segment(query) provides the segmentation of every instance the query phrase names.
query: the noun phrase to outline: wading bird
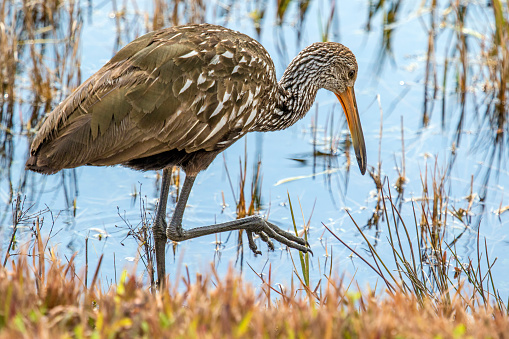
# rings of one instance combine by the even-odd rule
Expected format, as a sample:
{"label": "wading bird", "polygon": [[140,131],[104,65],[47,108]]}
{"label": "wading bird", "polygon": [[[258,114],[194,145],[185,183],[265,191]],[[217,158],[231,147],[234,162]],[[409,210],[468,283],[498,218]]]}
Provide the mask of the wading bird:
{"label": "wading bird", "polygon": [[[362,174],[366,171],[366,151],[354,91],[358,68],[354,54],[347,47],[335,42],[314,43],[299,53],[290,64],[278,84],[274,65],[267,51],[255,40],[244,34],[216,25],[204,24],[166,28],[143,35],[122,48],[109,62],[82,84],[49,114],[32,142],[26,169],[50,175],[61,170],[85,165],[108,166],[120,164],[138,170],[163,170],[160,198],[153,228],[158,280],[162,284],[165,274],[165,247],[167,239],[180,241],[220,232],[245,229],[251,251],[260,254],[253,239],[254,232],[273,250],[272,238],[289,247],[305,252],[311,251],[305,241],[258,216],[253,216],[224,223],[184,230],[182,224],[183,213],[193,184],[198,173],[207,168],[216,156],[248,132],[282,130],[292,125],[308,112],[319,89],[324,88],[335,93],[341,103],[347,118],[358,163]],[[169,225],[165,221],[171,166],[180,166],[186,175],[177,204]]]}

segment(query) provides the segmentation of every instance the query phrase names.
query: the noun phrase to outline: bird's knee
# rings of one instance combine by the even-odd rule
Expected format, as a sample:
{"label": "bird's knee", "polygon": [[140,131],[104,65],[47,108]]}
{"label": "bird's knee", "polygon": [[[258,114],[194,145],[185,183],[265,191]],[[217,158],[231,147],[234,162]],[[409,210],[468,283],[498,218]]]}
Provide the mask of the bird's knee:
{"label": "bird's knee", "polygon": [[183,234],[178,231],[179,228],[173,227],[167,227],[166,230],[166,236],[169,240],[177,242],[185,240]]}

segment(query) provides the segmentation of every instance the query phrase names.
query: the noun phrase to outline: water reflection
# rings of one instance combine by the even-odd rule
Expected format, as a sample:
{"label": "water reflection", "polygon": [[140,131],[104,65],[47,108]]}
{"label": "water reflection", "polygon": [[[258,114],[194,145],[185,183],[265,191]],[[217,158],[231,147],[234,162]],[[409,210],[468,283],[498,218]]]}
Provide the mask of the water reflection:
{"label": "water reflection", "polygon": [[[25,159],[29,142],[35,127],[44,115],[50,111],[54,102],[60,100],[81,82],[79,45],[82,24],[81,19],[81,8],[73,2],[60,6],[55,1],[37,2],[25,2],[7,1],[2,8],[3,35],[0,41],[1,58],[0,62],[2,66],[1,75],[2,90],[0,97],[0,117],[2,126],[0,136],[0,186],[3,192],[8,191],[8,195],[2,198],[6,207],[1,216],[2,224],[9,214],[8,209],[15,196],[15,192],[20,192],[36,187],[32,180],[38,180],[30,173],[24,173],[16,184],[18,166],[12,166]],[[71,202],[67,199],[68,207],[72,206]],[[37,196],[37,188],[32,194]],[[66,192],[65,197],[70,197]]]}
{"label": "water reflection", "polygon": [[[82,50],[84,33],[91,39],[98,30],[111,29],[115,37],[111,45],[100,45],[108,51],[106,59],[125,44],[148,30],[189,22],[209,22],[218,23],[256,36],[270,52],[280,75],[291,59],[303,46],[314,41],[337,38],[341,27],[341,40],[355,52],[362,67],[356,86],[361,116],[368,142],[369,178],[351,171],[350,137],[340,107],[321,91],[316,104],[305,120],[284,133],[251,136],[246,147],[240,142],[215,163],[203,179],[186,222],[198,225],[205,220],[228,220],[244,213],[266,213],[280,225],[290,224],[287,193],[298,196],[306,213],[318,198],[311,222],[311,237],[330,265],[352,265],[354,260],[340,247],[333,247],[339,257],[331,258],[330,247],[338,244],[323,233],[322,221],[336,229],[346,241],[363,246],[344,210],[349,207],[354,218],[380,249],[390,251],[383,229],[387,222],[387,195],[395,205],[388,206],[419,229],[414,232],[424,250],[433,238],[433,232],[446,232],[448,246],[463,247],[465,257],[473,252],[479,226],[492,244],[494,253],[504,253],[502,226],[507,223],[505,193],[508,174],[505,170],[507,134],[507,80],[509,65],[508,39],[507,10],[495,0],[490,8],[486,4],[432,1],[423,8],[408,1],[371,1],[366,5],[329,2],[325,5],[317,1],[278,2],[277,6],[263,0],[209,4],[199,1],[154,2],[153,8],[144,2],[63,3],[38,1],[27,3],[6,1],[0,20],[6,25],[0,40],[1,93],[0,100],[0,221],[3,229],[12,239],[12,209],[19,210],[18,192],[32,204],[31,213],[51,210],[57,225],[68,234],[59,240],[72,251],[84,249],[83,237],[90,228],[104,229],[113,239],[101,242],[99,248],[108,251],[119,243],[127,248],[130,240],[141,244],[137,252],[150,277],[152,256],[149,231],[158,194],[159,174],[126,173],[117,167],[87,175],[80,170],[64,171],[51,178],[23,171],[31,136],[44,115],[81,83],[81,53],[95,60],[86,66],[88,74],[102,65],[90,49]],[[230,259],[237,255],[239,266],[252,257],[244,256],[243,245],[236,233],[219,235],[200,244],[212,243],[213,259],[220,266],[223,253]],[[101,179],[94,176],[111,175],[106,181],[118,180],[117,176],[131,176],[113,186],[119,189],[109,195],[100,187],[84,192]],[[168,246],[168,256],[181,256],[190,261],[199,256],[190,246]],[[174,202],[178,193],[180,178],[177,172],[172,183]],[[220,177],[224,176],[213,186],[207,179]],[[289,264],[281,251],[281,266]],[[433,261],[431,252],[424,252],[429,263]],[[401,219],[393,220],[394,227],[401,227]],[[369,14],[364,25],[360,13]],[[132,257],[137,250],[125,250]]]}

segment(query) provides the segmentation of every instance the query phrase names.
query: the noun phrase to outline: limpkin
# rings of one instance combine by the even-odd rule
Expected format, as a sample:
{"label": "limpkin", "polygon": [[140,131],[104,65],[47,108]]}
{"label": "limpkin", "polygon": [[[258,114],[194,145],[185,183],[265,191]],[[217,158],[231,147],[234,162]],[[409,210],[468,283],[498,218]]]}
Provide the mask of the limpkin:
{"label": "limpkin", "polygon": [[[167,239],[181,241],[214,233],[245,229],[251,251],[259,253],[252,234],[257,234],[270,248],[274,248],[270,238],[290,247],[305,252],[310,251],[305,241],[258,216],[186,230],[182,228],[183,213],[193,184],[198,173],[207,168],[216,156],[248,132],[282,130],[292,125],[304,116],[310,108],[319,89],[324,88],[336,94],[346,115],[360,171],[364,175],[366,168],[366,151],[354,91],[358,67],[354,54],[347,47],[335,42],[314,43],[299,53],[289,65],[278,84],[274,65],[267,51],[255,40],[244,34],[216,25],[203,24],[166,28],[143,35],[122,48],[109,62],[82,84],[47,116],[31,145],[30,155],[26,163],[26,169],[46,174],[55,173],[65,168],[73,168],[84,165],[109,166],[118,164],[139,170],[163,170],[160,198],[153,227],[155,246],[158,281],[163,282],[165,274],[165,247]],[[166,209],[170,180],[170,167],[177,165],[187,174],[170,223],[166,224]]]}

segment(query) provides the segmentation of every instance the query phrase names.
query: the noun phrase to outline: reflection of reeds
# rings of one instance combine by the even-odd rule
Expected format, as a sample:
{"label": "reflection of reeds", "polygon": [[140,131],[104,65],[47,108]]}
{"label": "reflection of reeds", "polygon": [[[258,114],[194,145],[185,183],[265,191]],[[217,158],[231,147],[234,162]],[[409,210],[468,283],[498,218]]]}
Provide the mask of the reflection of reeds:
{"label": "reflection of reeds", "polygon": [[[420,208],[414,205],[414,219],[409,222],[405,221],[394,203],[388,183],[382,191],[383,211],[387,221],[388,239],[396,270],[391,269],[390,263],[385,258],[384,253],[377,251],[376,246],[372,245],[364,232],[356,223],[352,216],[347,212],[368,246],[369,257],[363,256],[343,242],[334,232],[324,225],[334,236],[339,241],[349,249],[370,267],[382,280],[391,293],[402,293],[416,299],[421,307],[425,307],[431,300],[434,309],[439,313],[451,314],[455,299],[465,302],[465,308],[475,312],[475,305],[482,305],[488,311],[491,304],[496,306],[493,315],[499,313],[507,315],[509,307],[496,289],[491,270],[496,260],[490,260],[486,243],[481,248],[479,232],[477,236],[477,250],[476,257],[472,259],[460,258],[453,243],[447,244],[445,225],[447,198],[443,193],[444,177],[436,172],[439,178],[433,177],[433,196],[428,196],[428,185],[425,178],[423,182],[424,193]],[[416,229],[417,241],[411,236],[412,228]],[[416,219],[420,214],[420,222]],[[464,275],[466,279],[459,279]]]}
{"label": "reflection of reeds", "polygon": [[81,9],[74,1],[62,3],[58,1],[20,1],[6,0],[0,7],[0,177],[0,184],[6,184],[11,187],[7,207],[14,197],[14,186],[21,190],[27,182],[24,177],[18,185],[12,183],[11,168],[14,158],[16,144],[12,141],[15,134],[31,134],[34,128],[45,114],[51,111],[54,101],[60,101],[74,87],[80,83],[80,57],[79,48],[81,25]]}
{"label": "reflection of reeds", "polygon": [[494,72],[490,74],[490,78],[496,85],[496,97],[498,101],[495,106],[495,112],[499,118],[496,120],[498,125],[497,134],[497,138],[503,134],[507,119],[507,113],[506,109],[507,105],[507,82],[509,79],[509,48],[508,44],[509,34],[509,12],[507,4],[503,5],[500,0],[493,0],[493,12],[495,19],[495,31],[493,37],[494,44],[491,48],[491,55],[497,57],[498,61],[494,65]]}
{"label": "reflection of reeds", "polygon": [[[454,76],[458,101],[460,105],[460,113],[456,129],[456,146],[460,142],[467,114],[479,112],[479,107],[485,106],[485,116],[479,116],[480,122],[479,130],[489,130],[488,135],[484,132],[478,140],[484,145],[487,143],[495,146],[502,142],[504,133],[507,133],[507,83],[509,75],[509,47],[507,43],[509,36],[509,13],[507,7],[498,0],[494,0],[490,10],[486,10],[485,14],[487,18],[492,20],[495,30],[489,35],[483,36],[479,34],[475,34],[476,39],[469,38],[470,30],[466,27],[474,15],[468,15],[469,7],[477,5],[455,1],[445,13],[442,20],[447,21],[449,15],[452,15],[454,43],[446,43],[446,53],[452,48],[451,55],[445,57],[444,69],[442,113],[445,117],[445,98],[447,94],[448,73],[452,70],[457,71]],[[480,49],[481,53],[481,70],[477,71],[480,65],[469,60],[469,51]],[[484,89],[485,95],[478,102],[478,96],[472,89],[476,88],[474,81],[485,83]],[[471,95],[476,109],[466,111],[466,103]],[[428,49],[427,65],[434,61],[432,53]],[[427,102],[424,103],[424,118],[428,115]],[[435,96],[426,96],[427,100],[434,100]],[[430,35],[439,33],[430,29]],[[431,72],[426,71],[426,80]],[[498,153],[496,146],[492,153]],[[435,80],[434,88],[438,87]],[[469,74],[476,74],[470,77]]]}
{"label": "reflection of reeds", "polygon": [[[478,150],[483,156],[484,165],[481,173],[483,184],[481,199],[485,199],[492,170],[502,166],[505,146],[509,139],[508,111],[509,49],[509,11],[507,3],[498,0],[491,2],[492,6],[456,0],[446,4],[440,1],[432,0],[426,8],[421,4],[417,12],[428,37],[426,49],[423,79],[424,97],[422,115],[422,126],[428,126],[434,110],[440,109],[442,114],[442,127],[446,128],[446,120],[452,120],[454,137],[451,143],[451,156],[450,169],[455,162],[458,147],[466,129],[478,129],[478,136],[473,142],[472,151]],[[383,34],[377,66],[380,72],[384,60],[391,50],[392,31],[398,22],[398,12],[404,2],[395,0],[369,1],[366,29],[371,31],[375,17],[383,16]],[[437,49],[440,42],[445,48],[440,56]],[[441,105],[434,105],[438,97],[441,101]],[[428,15],[429,23],[421,18]],[[444,60],[441,66],[436,60]],[[401,98],[407,92],[406,88],[402,93]],[[445,37],[442,42],[438,37]],[[451,92],[454,100],[450,100]],[[442,66],[442,71],[437,71]]]}
{"label": "reflection of reeds", "polygon": [[249,15],[253,21],[253,24],[259,40],[261,35],[262,25],[263,19],[264,19],[267,7],[267,0],[257,0],[254,4],[255,8],[254,9]]}
{"label": "reflection of reeds", "polygon": [[283,23],[285,14],[289,4],[290,4],[291,0],[277,0],[277,10],[278,24],[282,24]]}
{"label": "reflection of reeds", "polygon": [[[493,0],[491,8],[486,14],[493,19],[495,30],[481,41],[481,58],[485,84],[484,88],[485,94],[481,99],[483,109],[478,111],[484,111],[484,116],[480,117],[479,131],[481,131],[475,145],[485,156],[485,160],[487,164],[484,176],[484,184],[480,193],[481,199],[485,199],[487,192],[487,185],[491,176],[491,172],[496,167],[501,168],[503,164],[504,148],[509,140],[508,108],[508,92],[507,83],[509,79],[509,47],[508,43],[509,35],[509,8],[499,0]],[[461,132],[460,127],[457,132]]]}
{"label": "reflection of reeds", "polygon": [[495,0],[492,7],[495,24],[495,30],[489,40],[490,44],[485,45],[483,56],[488,72],[488,78],[486,82],[491,85],[486,86],[487,107],[486,114],[487,115],[490,129],[493,133],[493,143],[498,144],[504,142],[504,134],[508,134],[507,113],[508,101],[507,97],[508,93],[507,83],[509,80],[509,46],[508,42],[509,36],[509,11],[506,5],[503,5],[499,0]]}
{"label": "reflection of reeds", "polygon": [[[244,153],[244,160],[239,159],[239,172],[240,176],[239,181],[238,199],[234,191],[234,190],[228,168],[225,160],[225,168],[231,188],[236,207],[236,218],[240,219],[245,217],[254,215],[260,211],[261,207],[261,186],[262,182],[261,171],[261,161],[259,158],[253,169],[250,194],[249,193],[250,201],[248,205],[245,191],[247,180],[247,141],[246,141]],[[239,230],[237,241],[237,256],[240,257],[241,265],[243,262],[243,238],[242,240],[243,230]]]}
{"label": "reflection of reeds", "polygon": [[456,18],[456,48],[455,53],[459,53],[458,57],[456,89],[459,96],[460,110],[461,110],[457,128],[457,144],[459,145],[461,133],[463,129],[464,120],[466,119],[466,109],[465,111],[467,89],[468,65],[468,61],[467,57],[468,53],[467,38],[464,30],[467,8],[467,6],[460,4],[458,0],[454,6],[454,10]]}
{"label": "reflection of reeds", "polygon": [[324,28],[321,19],[319,23],[321,34],[321,42],[325,42],[329,41],[329,36],[334,17],[336,5],[336,1],[332,1],[331,4],[330,12],[327,17],[327,20]]}
{"label": "reflection of reeds", "polygon": [[[424,92],[422,124],[423,126],[427,126],[430,118],[428,113],[433,110],[434,101],[436,97],[438,88],[437,82],[436,65],[435,51],[436,35],[435,27],[436,15],[436,7],[437,1],[433,0],[431,5],[430,22],[430,26],[428,32],[428,45],[426,58],[426,62],[424,82]],[[429,98],[428,88],[430,84],[430,78],[432,78],[432,90],[433,94],[430,101]],[[431,102],[431,107],[428,112],[428,105]]]}
{"label": "reflection of reeds", "polygon": [[401,8],[402,0],[378,0],[374,2],[370,0],[368,6],[368,16],[365,28],[367,31],[371,31],[371,23],[377,13],[382,12],[383,17],[382,32],[382,39],[378,54],[378,59],[375,67],[377,74],[381,72],[387,56],[392,57],[392,39],[395,28],[394,27],[399,17],[399,12]]}
{"label": "reflection of reeds", "polygon": [[187,23],[195,23],[197,24],[205,22],[206,2],[202,0],[195,0],[189,1],[177,0],[173,1],[155,0],[154,3],[154,11],[152,17],[152,25],[151,30],[154,30],[169,26],[175,26]]}
{"label": "reflection of reeds", "polygon": [[311,0],[299,0],[299,16],[297,32],[297,41],[301,40],[302,29],[304,28],[304,22],[306,15],[308,12],[309,7]]}

